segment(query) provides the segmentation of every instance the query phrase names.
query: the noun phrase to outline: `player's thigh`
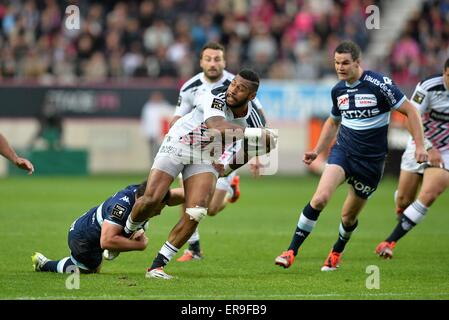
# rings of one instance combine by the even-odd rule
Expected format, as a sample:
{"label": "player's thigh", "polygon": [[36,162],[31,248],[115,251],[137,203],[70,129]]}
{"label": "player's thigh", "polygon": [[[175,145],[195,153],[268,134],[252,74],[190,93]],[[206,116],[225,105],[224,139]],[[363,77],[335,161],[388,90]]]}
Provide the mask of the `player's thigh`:
{"label": "player's thigh", "polygon": [[436,168],[427,168],[424,172],[423,183],[418,197],[426,202],[431,202],[429,203],[424,203],[429,206],[434,200],[448,188],[449,184],[449,173],[446,169]]}
{"label": "player's thigh", "polygon": [[422,175],[414,172],[409,171],[401,170],[397,190],[397,199],[400,201],[412,203],[416,196],[417,192],[422,180]]}
{"label": "player's thigh", "polygon": [[216,178],[216,174],[209,172],[203,172],[191,176],[184,180],[185,200],[185,204],[186,208],[202,207],[207,208],[212,198],[213,194],[215,190]]}
{"label": "player's thigh", "polygon": [[166,194],[170,186],[174,180],[173,176],[166,172],[158,169],[153,168],[150,172],[145,192],[145,195],[155,199],[159,199],[162,200]]}
{"label": "player's thigh", "polygon": [[350,223],[355,222],[356,219],[365,205],[367,201],[367,199],[362,198],[356,194],[355,189],[354,191],[353,187],[349,187],[348,193],[342,208],[342,221]]}
{"label": "player's thigh", "polygon": [[319,198],[323,197],[329,199],[335,191],[337,187],[343,183],[346,178],[344,169],[340,166],[335,164],[327,164],[322,174],[318,185],[313,198]]}

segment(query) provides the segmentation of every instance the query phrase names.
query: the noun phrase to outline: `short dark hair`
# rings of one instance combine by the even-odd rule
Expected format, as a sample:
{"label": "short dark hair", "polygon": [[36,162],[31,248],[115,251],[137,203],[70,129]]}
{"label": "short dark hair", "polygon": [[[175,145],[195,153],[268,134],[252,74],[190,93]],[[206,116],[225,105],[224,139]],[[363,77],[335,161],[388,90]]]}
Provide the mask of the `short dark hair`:
{"label": "short dark hair", "polygon": [[251,82],[253,91],[257,91],[260,83],[259,77],[257,73],[249,69],[243,69],[237,74],[241,77]]}
{"label": "short dark hair", "polygon": [[445,61],[444,66],[444,70],[445,72],[448,67],[449,69],[449,58]]}
{"label": "short dark hair", "polygon": [[203,53],[206,49],[219,50],[223,52],[223,56],[225,54],[225,50],[224,46],[217,42],[207,42],[202,48],[200,54],[200,60],[202,57]]}
{"label": "short dark hair", "polygon": [[338,54],[346,53],[350,53],[352,58],[354,61],[360,58],[361,56],[361,48],[355,42],[351,41],[347,40],[349,41],[344,41],[339,44],[335,50],[335,53],[340,53]]}
{"label": "short dark hair", "polygon": [[144,195],[146,188],[147,184],[147,180],[144,181],[137,187],[136,196],[138,198]]}

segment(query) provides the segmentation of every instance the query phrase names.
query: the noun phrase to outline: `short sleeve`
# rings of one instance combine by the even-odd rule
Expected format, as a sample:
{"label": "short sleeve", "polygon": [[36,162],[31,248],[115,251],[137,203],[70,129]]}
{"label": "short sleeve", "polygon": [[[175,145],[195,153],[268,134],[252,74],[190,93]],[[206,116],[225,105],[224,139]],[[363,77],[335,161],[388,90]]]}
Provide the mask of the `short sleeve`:
{"label": "short sleeve", "polygon": [[412,103],[420,112],[422,114],[428,111],[429,103],[429,95],[428,91],[422,88],[421,83],[420,83],[416,86],[415,90],[412,95],[411,101]]}
{"label": "short sleeve", "polygon": [[187,114],[192,111],[193,107],[193,98],[192,94],[188,91],[183,91],[183,88],[181,88],[178,98],[178,99],[174,115],[177,116],[181,116],[181,117]]}
{"label": "short sleeve", "polygon": [[200,97],[200,105],[202,106],[204,113],[204,122],[208,119],[212,117],[216,117],[216,116],[225,118],[226,116],[225,112],[226,106],[226,105],[225,101],[211,94],[206,94]]}
{"label": "short sleeve", "polygon": [[383,94],[386,98],[386,100],[388,104],[392,109],[396,109],[399,108],[406,99],[405,95],[402,92],[393,82],[389,77],[383,76],[383,81],[384,82],[379,85],[379,89]]}

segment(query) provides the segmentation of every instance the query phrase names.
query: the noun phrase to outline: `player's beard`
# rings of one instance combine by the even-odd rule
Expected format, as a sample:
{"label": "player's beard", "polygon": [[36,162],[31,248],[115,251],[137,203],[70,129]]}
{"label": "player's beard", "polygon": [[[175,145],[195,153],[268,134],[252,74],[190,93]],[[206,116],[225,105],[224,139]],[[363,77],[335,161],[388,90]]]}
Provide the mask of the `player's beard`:
{"label": "player's beard", "polygon": [[226,102],[227,106],[231,108],[232,109],[236,109],[248,103],[248,99],[245,99],[239,102],[237,102],[234,104],[232,104],[232,105],[227,102],[227,94],[226,96]]}
{"label": "player's beard", "polygon": [[206,78],[210,80],[211,82],[215,82],[219,80],[222,76],[223,74],[224,73],[219,71],[221,70],[214,70],[214,74],[213,72],[212,76],[208,69],[205,73]]}

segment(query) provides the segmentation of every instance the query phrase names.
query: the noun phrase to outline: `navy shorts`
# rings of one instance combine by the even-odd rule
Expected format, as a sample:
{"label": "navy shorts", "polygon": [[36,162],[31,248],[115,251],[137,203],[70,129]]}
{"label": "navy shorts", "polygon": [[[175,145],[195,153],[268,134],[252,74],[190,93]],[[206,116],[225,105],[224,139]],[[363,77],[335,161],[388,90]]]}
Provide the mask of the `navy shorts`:
{"label": "navy shorts", "polygon": [[71,251],[71,257],[75,259],[74,263],[79,267],[86,270],[93,271],[98,268],[101,264],[102,260],[102,250],[99,244],[101,239],[90,239],[88,235],[83,230],[79,230],[79,228],[76,228],[77,223],[75,223],[74,227],[69,230],[68,237],[68,245]]}
{"label": "navy shorts", "polygon": [[378,160],[364,159],[352,156],[342,149],[339,145],[335,144],[332,148],[328,160],[328,164],[333,164],[338,165],[344,169],[347,181],[351,185],[358,196],[364,199],[368,199],[376,189],[382,177],[385,164],[385,158]]}

